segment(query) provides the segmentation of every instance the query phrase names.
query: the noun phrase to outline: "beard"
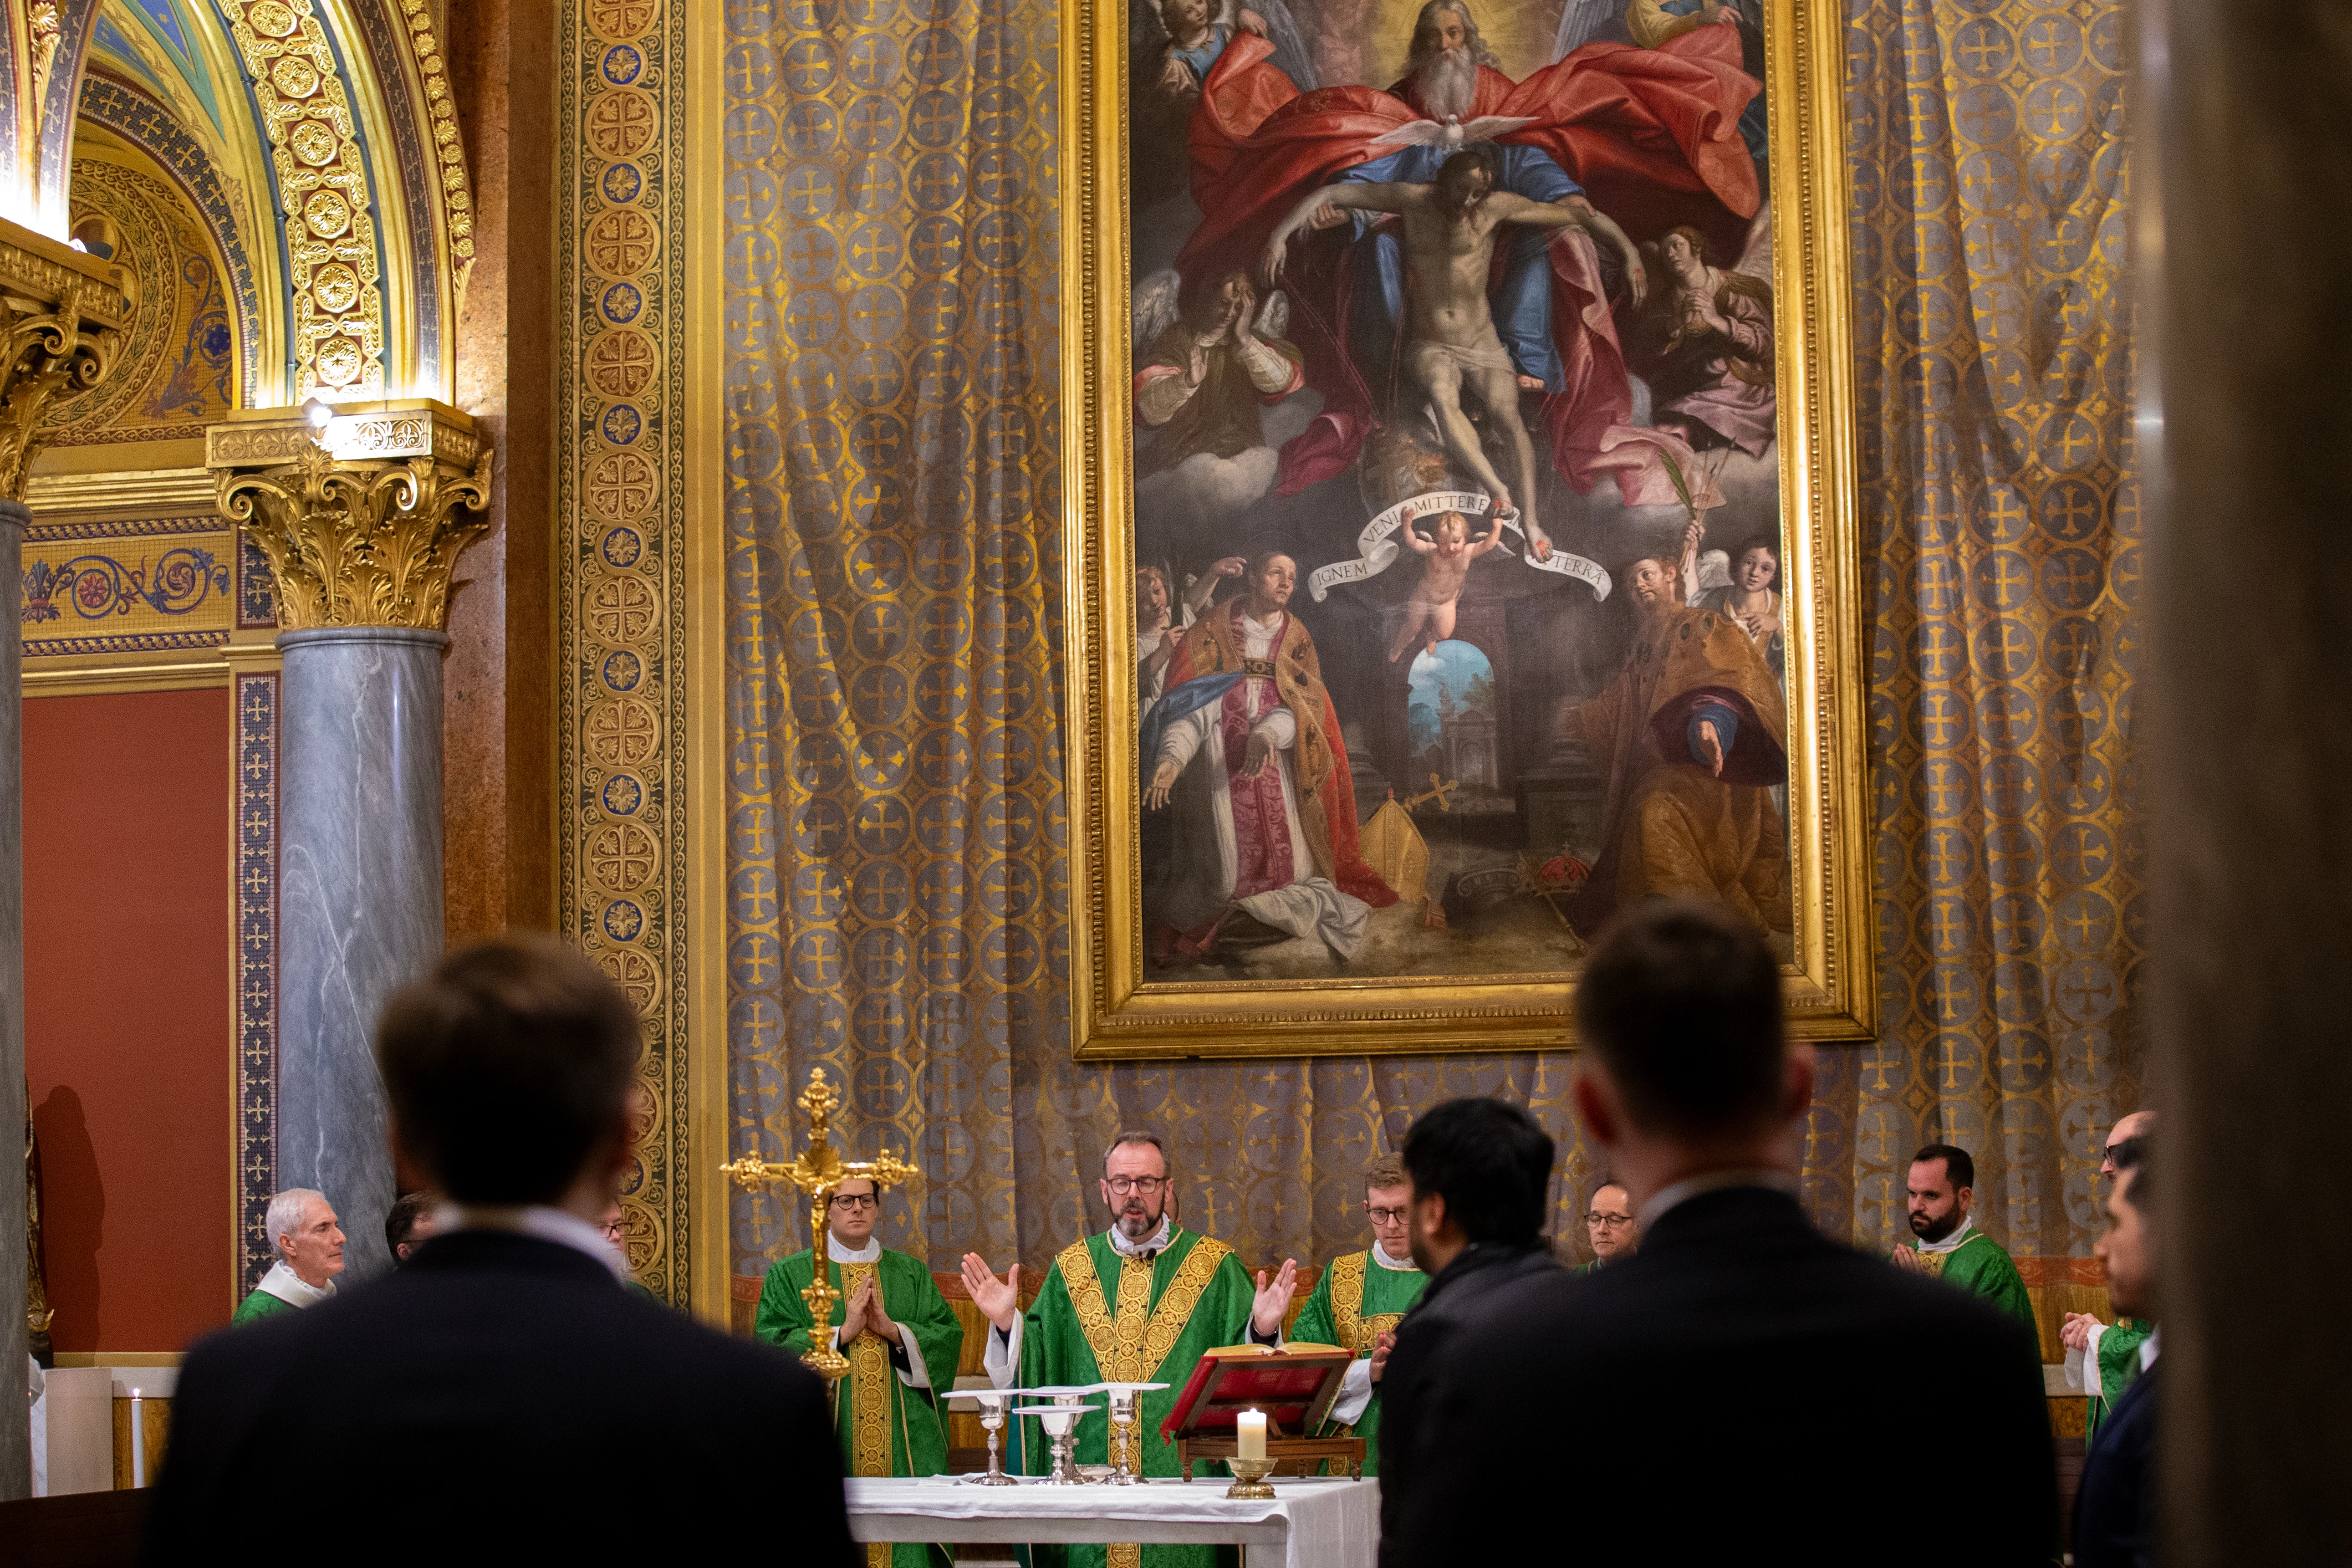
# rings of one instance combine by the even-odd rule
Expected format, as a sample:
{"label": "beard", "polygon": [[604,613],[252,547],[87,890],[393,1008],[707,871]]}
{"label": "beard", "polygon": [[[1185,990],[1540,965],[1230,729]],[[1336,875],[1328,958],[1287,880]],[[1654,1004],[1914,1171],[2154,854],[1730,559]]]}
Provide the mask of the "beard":
{"label": "beard", "polygon": [[1164,1204],[1155,1208],[1130,1198],[1118,1213],[1116,1222],[1120,1232],[1132,1243],[1147,1239],[1157,1230],[1164,1215]]}
{"label": "beard", "polygon": [[1940,1219],[1933,1219],[1922,1214],[1914,1214],[1909,1216],[1909,1226],[1919,1239],[1931,1244],[1940,1242],[1956,1231],[1961,1222],[1962,1216],[1957,1205]]}
{"label": "beard", "polygon": [[1423,108],[1433,117],[1470,116],[1477,83],[1477,65],[1468,48],[1435,50],[1412,61],[1412,89]]}

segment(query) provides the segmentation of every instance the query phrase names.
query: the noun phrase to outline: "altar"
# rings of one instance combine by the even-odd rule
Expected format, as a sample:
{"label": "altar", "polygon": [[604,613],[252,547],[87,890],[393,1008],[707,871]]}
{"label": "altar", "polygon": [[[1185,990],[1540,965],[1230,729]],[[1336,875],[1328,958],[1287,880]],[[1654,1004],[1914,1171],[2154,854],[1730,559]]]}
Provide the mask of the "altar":
{"label": "altar", "polygon": [[1271,1500],[1229,1500],[1227,1478],[1186,1482],[1163,1479],[1130,1486],[1062,1486],[1029,1481],[1015,1487],[977,1487],[949,1476],[914,1479],[850,1478],[845,1483],[852,1536],[862,1542],[1004,1542],[1074,1543],[1128,1541],[1159,1544],[1240,1544],[1248,1551],[1248,1568],[1368,1568],[1376,1561],[1379,1537],[1378,1480],[1314,1478],[1277,1479]]}

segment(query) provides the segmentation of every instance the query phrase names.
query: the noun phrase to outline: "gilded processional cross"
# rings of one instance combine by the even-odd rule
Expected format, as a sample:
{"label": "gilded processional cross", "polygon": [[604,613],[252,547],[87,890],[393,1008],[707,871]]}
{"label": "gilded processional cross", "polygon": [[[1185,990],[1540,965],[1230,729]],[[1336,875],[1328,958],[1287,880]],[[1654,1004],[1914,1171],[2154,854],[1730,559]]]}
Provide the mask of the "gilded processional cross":
{"label": "gilded processional cross", "polygon": [[800,1157],[790,1163],[767,1162],[748,1154],[721,1167],[721,1173],[750,1191],[785,1182],[809,1195],[811,1201],[812,1283],[800,1293],[812,1316],[811,1348],[801,1359],[829,1382],[837,1381],[850,1370],[847,1359],[827,1342],[820,1329],[831,1323],[833,1306],[842,1294],[830,1286],[827,1268],[827,1207],[840,1183],[852,1178],[873,1181],[877,1197],[883,1189],[919,1177],[919,1172],[884,1149],[872,1161],[845,1162],[829,1140],[829,1118],[841,1100],[820,1068],[811,1070],[810,1081],[797,1101],[811,1120],[810,1142]]}

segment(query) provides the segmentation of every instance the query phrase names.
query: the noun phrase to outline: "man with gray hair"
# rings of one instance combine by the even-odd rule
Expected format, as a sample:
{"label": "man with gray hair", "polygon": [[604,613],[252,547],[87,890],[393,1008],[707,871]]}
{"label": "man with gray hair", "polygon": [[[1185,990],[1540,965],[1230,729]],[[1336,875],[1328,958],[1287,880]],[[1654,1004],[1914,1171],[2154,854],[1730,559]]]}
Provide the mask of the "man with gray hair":
{"label": "man with gray hair", "polygon": [[266,1214],[266,1232],[278,1258],[234,1314],[232,1324],[242,1324],[314,1305],[335,1293],[335,1277],[343,1272],[345,1238],[334,1210],[321,1193],[309,1188],[292,1188],[273,1194]]}

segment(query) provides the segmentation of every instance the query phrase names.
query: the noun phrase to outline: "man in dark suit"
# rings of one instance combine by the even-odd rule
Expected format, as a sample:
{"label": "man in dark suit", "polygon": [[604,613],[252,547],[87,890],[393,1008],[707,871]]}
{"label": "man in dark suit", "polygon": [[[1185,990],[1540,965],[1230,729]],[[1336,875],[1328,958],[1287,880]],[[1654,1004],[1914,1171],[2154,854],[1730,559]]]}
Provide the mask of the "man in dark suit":
{"label": "man in dark suit", "polygon": [[1465,1500],[1418,1484],[1433,1468],[1428,1446],[1434,1434],[1423,1418],[1433,1371],[1444,1366],[1450,1344],[1501,1285],[1536,1274],[1562,1271],[1540,1237],[1555,1148],[1553,1140],[1526,1110],[1496,1099],[1458,1099],[1439,1104],[1412,1124],[1401,1152],[1411,1187],[1407,1232],[1411,1254],[1430,1282],[1399,1326],[1383,1373],[1379,1461],[1382,1482],[1382,1568],[1412,1560],[1397,1554],[1391,1543],[1432,1538],[1458,1512]]}
{"label": "man in dark suit", "polygon": [[379,1026],[377,1050],[399,1164],[451,1200],[441,1230],[394,1274],[314,1307],[205,1341],[187,1358],[147,1542],[152,1562],[234,1561],[312,1537],[280,1533],[323,1506],[342,1524],[315,1544],[337,1558],[550,1556],[568,1550],[595,1560],[779,1551],[824,1568],[854,1568],[839,1461],[819,1379],[769,1347],[727,1338],[624,1292],[616,1258],[595,1226],[632,1163],[627,1111],[641,1026],[628,1000],[583,956],[548,939],[502,940],[456,953],[392,1000]]}
{"label": "man in dark suit", "polygon": [[[2154,1559],[2156,1533],[2153,1504],[2159,1393],[2159,1331],[2152,1331],[2137,1351],[2142,1367],[2100,1425],[2085,1461],[2076,1499],[2073,1543],[2077,1568],[2147,1568]],[[2110,1226],[2094,1248],[2106,1272],[2111,1303],[2117,1314],[2154,1322],[2157,1319],[2155,1238],[2149,1200],[2153,1194],[2147,1137],[2128,1138],[2110,1150],[2117,1178],[2106,1204]]]}
{"label": "man in dark suit", "polygon": [[[1759,935],[1719,906],[1659,900],[1627,911],[1592,952],[1575,994],[1583,1051],[1571,1093],[1591,1142],[1633,1194],[1644,1239],[1639,1253],[1586,1277],[1544,1271],[1492,1292],[1428,1373],[1415,1489],[1451,1500],[1382,1557],[1405,1568],[1493,1562],[1545,1542],[1581,1563],[1694,1565],[1786,1559],[1822,1568],[1852,1564],[2001,1568],[2050,1563],[2055,1549],[2055,1472],[2037,1360],[2022,1327],[1948,1285],[1911,1276],[1814,1232],[1795,1199],[1796,1128],[1812,1095],[1812,1056],[1785,1044],[1779,967]],[[1565,1509],[1565,1489],[1609,1476],[1606,1505]]]}

